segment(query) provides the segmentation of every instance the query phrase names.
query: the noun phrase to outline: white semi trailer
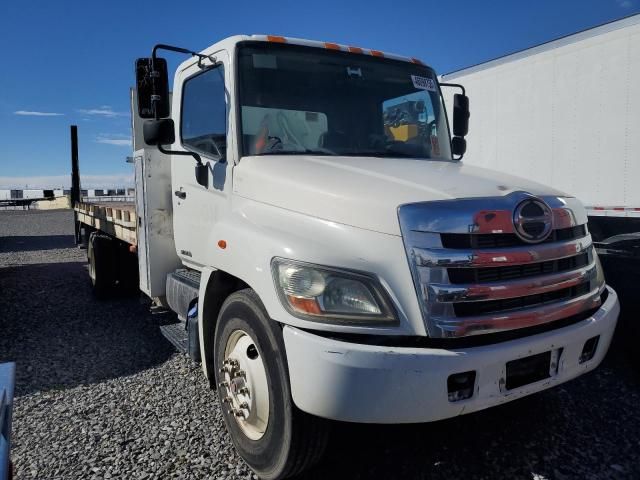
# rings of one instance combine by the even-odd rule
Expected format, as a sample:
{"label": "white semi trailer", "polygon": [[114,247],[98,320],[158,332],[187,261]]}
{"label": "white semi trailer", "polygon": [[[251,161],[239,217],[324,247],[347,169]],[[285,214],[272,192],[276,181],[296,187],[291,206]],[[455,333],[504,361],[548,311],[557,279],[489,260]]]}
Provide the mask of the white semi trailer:
{"label": "white semi trailer", "polygon": [[462,83],[474,101],[474,115],[464,162],[521,176],[575,194],[586,207],[590,232],[601,259],[607,278],[618,292],[625,313],[621,328],[621,338],[629,339],[628,346],[633,359],[640,366],[640,353],[636,346],[640,328],[636,313],[640,305],[638,290],[640,277],[640,13],[487,62],[444,75],[441,80]]}
{"label": "white semi trailer", "polygon": [[474,101],[474,114],[465,162],[521,176],[574,194],[586,205],[591,235],[598,244],[601,255],[615,256],[634,263],[637,270],[640,265],[640,111],[640,14],[571,35],[529,49],[441,76],[442,80],[462,83]]}
{"label": "white semi trailer", "polygon": [[[163,45],[154,47],[152,57],[137,60],[137,90],[133,96],[137,205],[77,204],[78,220],[88,236],[91,279],[97,294],[104,297],[121,286],[138,288],[187,320],[193,358],[201,357],[203,372],[218,394],[226,426],[240,455],[261,478],[275,479],[294,475],[319,460],[327,442],[329,420],[374,423],[428,422],[488,408],[560,384],[595,368],[606,354],[620,311],[615,291],[606,286],[581,203],[572,196],[538,183],[463,163],[469,104],[465,95],[456,96],[451,133],[436,72],[418,60],[362,48],[274,36],[255,35],[230,37],[199,53]],[[175,73],[171,105],[165,61],[155,54],[162,49],[191,54]]]}

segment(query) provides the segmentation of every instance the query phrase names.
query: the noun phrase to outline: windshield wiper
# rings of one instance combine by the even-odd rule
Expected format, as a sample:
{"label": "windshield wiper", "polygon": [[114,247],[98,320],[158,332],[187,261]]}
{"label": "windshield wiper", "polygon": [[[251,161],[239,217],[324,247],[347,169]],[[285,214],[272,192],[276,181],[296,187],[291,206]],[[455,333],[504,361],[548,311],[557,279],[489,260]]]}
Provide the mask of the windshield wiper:
{"label": "windshield wiper", "polygon": [[324,149],[311,149],[307,148],[303,150],[271,150],[260,153],[256,155],[299,155],[308,154],[317,155],[334,156],[338,154]]}
{"label": "windshield wiper", "polygon": [[372,150],[370,151],[364,151],[343,153],[342,155],[349,156],[361,156],[365,157],[368,156],[372,157],[389,158],[409,158],[424,159],[430,157],[415,155],[403,152],[393,151],[388,151]]}

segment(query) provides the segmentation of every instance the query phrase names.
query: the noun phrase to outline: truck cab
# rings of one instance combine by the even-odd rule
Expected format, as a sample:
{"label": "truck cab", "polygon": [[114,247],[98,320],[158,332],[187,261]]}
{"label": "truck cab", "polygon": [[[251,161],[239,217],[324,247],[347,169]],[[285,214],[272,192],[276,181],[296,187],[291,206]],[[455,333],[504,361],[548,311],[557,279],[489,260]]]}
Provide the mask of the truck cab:
{"label": "truck cab", "polygon": [[430,422],[487,408],[561,384],[595,368],[606,354],[620,310],[615,292],[606,286],[582,205],[571,195],[522,179],[462,163],[469,114],[467,96],[457,94],[450,124],[445,105],[436,72],[419,60],[357,47],[273,36],[256,35],[230,37],[199,53],[169,48],[193,55],[176,70],[170,107],[166,69],[156,55],[138,62],[137,113],[139,124],[146,118],[140,156],[167,169],[158,201],[148,202],[142,220],[163,217],[168,224],[155,230],[173,242],[160,259],[147,255],[144,264],[159,264],[168,286],[161,293],[181,317],[193,316],[203,370],[221,401],[225,423],[240,454],[262,478],[283,478],[298,473],[318,460],[326,444],[330,420],[372,423]]}

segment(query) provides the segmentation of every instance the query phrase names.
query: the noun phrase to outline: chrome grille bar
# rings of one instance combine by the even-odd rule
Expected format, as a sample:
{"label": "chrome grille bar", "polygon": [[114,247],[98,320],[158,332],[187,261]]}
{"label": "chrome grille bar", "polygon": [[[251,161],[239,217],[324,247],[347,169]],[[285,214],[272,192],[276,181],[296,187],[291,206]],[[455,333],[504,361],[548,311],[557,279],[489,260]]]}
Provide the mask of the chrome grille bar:
{"label": "chrome grille bar", "polygon": [[[479,234],[515,233],[512,219],[514,206],[520,201],[531,196],[525,192],[514,192],[503,197],[489,197],[439,201],[409,204],[401,206],[402,214],[401,220],[409,230],[423,232]],[[554,229],[567,228],[588,223],[586,212],[578,200],[574,198],[544,196],[540,197],[552,208],[553,214]]]}
{"label": "chrome grille bar", "polygon": [[427,286],[429,299],[439,302],[470,302],[488,300],[504,299],[539,294],[580,285],[595,279],[597,274],[595,261],[588,266],[572,271],[505,282],[497,282],[481,284],[458,285],[432,283]]}
{"label": "chrome grille bar", "polygon": [[447,317],[432,317],[434,324],[443,332],[445,337],[457,337],[524,328],[543,324],[563,319],[600,306],[601,302],[600,295],[604,285],[582,296],[559,302],[522,310],[487,314],[474,317],[455,318]]}
{"label": "chrome grille bar", "polygon": [[559,259],[573,256],[585,250],[591,246],[592,242],[590,235],[585,237],[561,243],[543,244],[485,250],[480,249],[470,250],[459,250],[436,248],[413,248],[412,252],[418,267],[482,267],[519,265]]}

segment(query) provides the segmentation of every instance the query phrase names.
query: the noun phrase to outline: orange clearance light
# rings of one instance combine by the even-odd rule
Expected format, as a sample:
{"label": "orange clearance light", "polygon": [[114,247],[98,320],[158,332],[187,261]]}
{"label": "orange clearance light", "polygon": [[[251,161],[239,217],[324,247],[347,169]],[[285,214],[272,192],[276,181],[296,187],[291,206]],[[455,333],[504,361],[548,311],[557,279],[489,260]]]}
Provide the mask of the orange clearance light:
{"label": "orange clearance light", "polygon": [[281,43],[286,43],[286,38],[282,36],[268,35],[267,36],[268,41],[272,42]]}
{"label": "orange clearance light", "polygon": [[219,240],[218,243],[219,248],[224,249],[226,249],[227,245],[227,242],[224,240]]}
{"label": "orange clearance light", "polygon": [[130,253],[137,253],[137,245],[130,245],[128,250],[129,250]]}
{"label": "orange clearance light", "polygon": [[362,54],[363,52],[362,48],[350,46],[348,48],[349,52],[353,53],[357,53]]}
{"label": "orange clearance light", "polygon": [[315,299],[297,298],[299,297],[288,296],[289,301],[292,307],[299,311],[312,314],[320,314],[321,312],[320,307]]}
{"label": "orange clearance light", "polygon": [[325,48],[335,50],[341,50],[340,46],[339,45],[335,43],[325,42]]}
{"label": "orange clearance light", "polygon": [[423,65],[423,62],[420,60],[416,58],[411,58],[411,61],[416,64],[421,65]]}
{"label": "orange clearance light", "polygon": [[376,50],[371,50],[371,55],[373,56],[380,57],[384,57],[384,56],[383,52]]}

